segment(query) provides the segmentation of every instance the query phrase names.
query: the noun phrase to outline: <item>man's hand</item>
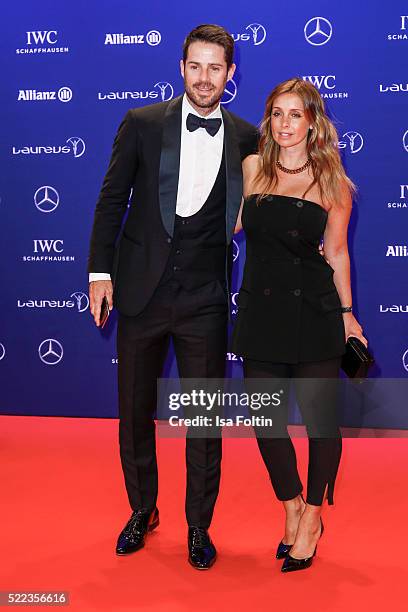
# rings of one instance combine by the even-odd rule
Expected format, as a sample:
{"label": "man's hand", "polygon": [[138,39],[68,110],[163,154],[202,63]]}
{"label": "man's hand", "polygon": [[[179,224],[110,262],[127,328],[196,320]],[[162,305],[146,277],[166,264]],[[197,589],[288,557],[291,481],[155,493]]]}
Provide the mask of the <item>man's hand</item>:
{"label": "man's hand", "polygon": [[92,281],[89,285],[90,311],[94,318],[96,325],[99,326],[100,324],[100,317],[102,300],[106,295],[109,305],[109,309],[112,310],[113,306],[113,289],[112,282],[108,280],[101,280],[97,281]]}

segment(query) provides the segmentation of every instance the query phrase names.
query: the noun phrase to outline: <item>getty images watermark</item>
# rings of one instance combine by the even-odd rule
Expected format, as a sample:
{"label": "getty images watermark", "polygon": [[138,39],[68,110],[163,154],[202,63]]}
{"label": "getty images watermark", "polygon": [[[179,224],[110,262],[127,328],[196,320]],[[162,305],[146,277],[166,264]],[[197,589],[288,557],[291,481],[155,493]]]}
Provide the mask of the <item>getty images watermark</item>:
{"label": "getty images watermark", "polygon": [[[288,436],[319,438],[352,437],[408,437],[408,413],[404,409],[408,392],[408,378],[384,378],[351,379],[344,376],[340,378],[288,378],[284,377],[233,379],[186,379],[163,378],[158,380],[158,399],[156,417],[159,435],[163,437],[237,437],[284,438]],[[403,368],[408,371],[408,348],[403,360]]]}
{"label": "getty images watermark", "polygon": [[181,437],[186,434],[191,437],[219,437],[226,435],[245,437],[252,437],[255,430],[269,432],[274,430],[274,417],[281,412],[280,406],[285,404],[286,388],[275,383],[259,386],[258,382],[252,387],[244,386],[242,380],[236,379],[158,379],[158,397],[157,420],[160,434],[164,437]]}
{"label": "getty images watermark", "polygon": [[213,392],[202,389],[190,389],[192,390],[178,393],[170,393],[168,405],[171,411],[178,411],[182,409],[186,412],[193,413],[189,416],[171,415],[168,420],[170,427],[177,427],[183,426],[192,427],[230,427],[234,426],[271,427],[274,419],[256,415],[246,417],[242,414],[235,414],[229,417],[219,413],[221,409],[229,408],[253,410],[257,411],[263,408],[280,406],[283,390],[271,394],[267,393],[228,392],[218,389]]}

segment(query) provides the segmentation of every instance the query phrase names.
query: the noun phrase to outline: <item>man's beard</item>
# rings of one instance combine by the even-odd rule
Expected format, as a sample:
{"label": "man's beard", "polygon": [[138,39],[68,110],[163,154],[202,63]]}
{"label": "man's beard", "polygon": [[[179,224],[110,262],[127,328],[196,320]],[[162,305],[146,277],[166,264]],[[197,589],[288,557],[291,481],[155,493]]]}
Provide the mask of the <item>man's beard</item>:
{"label": "man's beard", "polygon": [[[199,82],[192,86],[188,86],[185,82],[185,90],[187,95],[197,107],[204,109],[214,107],[218,105],[221,99],[224,92],[224,88],[220,91],[214,88],[211,83]],[[213,89],[213,93],[208,97],[204,99],[197,88],[199,86],[206,86]]]}

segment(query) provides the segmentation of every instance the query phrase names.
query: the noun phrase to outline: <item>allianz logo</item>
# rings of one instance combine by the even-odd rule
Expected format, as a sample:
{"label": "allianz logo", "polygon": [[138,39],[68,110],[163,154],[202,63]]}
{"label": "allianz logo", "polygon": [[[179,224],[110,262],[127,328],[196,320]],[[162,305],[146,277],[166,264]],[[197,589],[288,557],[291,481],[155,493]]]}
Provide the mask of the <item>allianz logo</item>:
{"label": "allianz logo", "polygon": [[381,313],[387,313],[385,312],[394,313],[408,313],[408,304],[406,305],[393,305],[387,306],[380,304],[380,308],[379,309]]}
{"label": "allianz logo", "polygon": [[35,89],[20,89],[18,94],[17,101],[22,101],[26,102],[31,101],[35,102],[38,101],[51,101],[58,100],[65,103],[71,101],[73,94],[72,90],[68,87],[62,87],[57,91],[39,91]]}
{"label": "allianz logo", "polygon": [[388,257],[390,256],[395,257],[403,257],[408,256],[408,247],[405,245],[389,245],[387,246],[386,255]]}
{"label": "allianz logo", "polygon": [[28,300],[24,301],[19,299],[17,301],[17,308],[33,308],[35,309],[54,308],[60,309],[65,307],[70,309],[75,308],[81,313],[86,311],[89,306],[89,298],[84,292],[75,292],[69,296],[71,299],[62,300],[58,299],[50,299],[52,300],[40,299]]}
{"label": "allianz logo", "polygon": [[392,83],[392,84],[388,86],[381,84],[380,84],[379,88],[380,92],[408,92],[408,83],[402,84],[404,83]]}
{"label": "allianz logo", "polygon": [[104,45],[135,45],[142,44],[146,43],[151,46],[157,46],[161,41],[162,37],[160,32],[156,30],[152,30],[145,34],[141,34],[129,35],[121,33],[106,33],[105,38]]}

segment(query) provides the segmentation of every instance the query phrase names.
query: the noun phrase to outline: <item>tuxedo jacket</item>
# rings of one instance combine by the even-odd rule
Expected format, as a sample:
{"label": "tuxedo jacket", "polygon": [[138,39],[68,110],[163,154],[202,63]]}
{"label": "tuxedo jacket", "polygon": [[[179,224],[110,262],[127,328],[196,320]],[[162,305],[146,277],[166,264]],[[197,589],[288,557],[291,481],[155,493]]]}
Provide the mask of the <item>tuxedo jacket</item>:
{"label": "tuxedo jacket", "polygon": [[[158,285],[170,254],[175,222],[181,141],[182,100],[182,95],[170,101],[129,110],[121,123],[114,141],[111,159],[96,206],[89,253],[88,272],[99,272],[110,273],[114,283],[114,305],[124,315],[135,316],[143,310]],[[257,152],[258,132],[255,127],[221,107],[224,125],[224,150],[226,169],[226,246],[231,243],[242,194],[242,161],[247,155]],[[126,219],[122,228],[130,197],[130,205]]]}

